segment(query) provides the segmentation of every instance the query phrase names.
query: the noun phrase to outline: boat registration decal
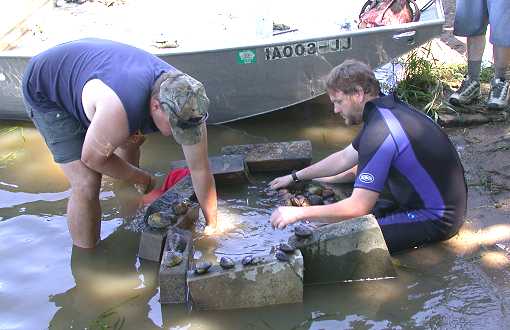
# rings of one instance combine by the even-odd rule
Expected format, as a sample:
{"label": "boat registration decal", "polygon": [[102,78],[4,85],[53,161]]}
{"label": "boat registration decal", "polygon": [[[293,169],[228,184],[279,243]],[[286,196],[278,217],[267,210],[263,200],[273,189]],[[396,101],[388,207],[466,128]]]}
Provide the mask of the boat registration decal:
{"label": "boat registration decal", "polygon": [[291,44],[274,46],[264,48],[265,58],[266,61],[271,61],[294,57],[317,55],[335,52],[341,52],[352,48],[351,37],[346,38],[339,38],[333,39]]}
{"label": "boat registration decal", "polygon": [[237,53],[237,63],[240,64],[249,64],[256,63],[256,50],[254,49],[246,49],[244,50],[239,50]]}

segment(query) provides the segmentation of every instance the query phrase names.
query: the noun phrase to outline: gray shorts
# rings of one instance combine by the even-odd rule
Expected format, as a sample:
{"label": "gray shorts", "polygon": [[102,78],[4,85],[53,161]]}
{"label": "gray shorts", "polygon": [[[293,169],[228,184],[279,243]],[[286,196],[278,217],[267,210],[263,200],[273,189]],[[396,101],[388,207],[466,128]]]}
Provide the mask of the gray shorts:
{"label": "gray shorts", "polygon": [[510,0],[456,0],[456,11],[454,23],[454,35],[465,37],[485,35],[488,24],[490,27],[490,43],[499,47],[510,47],[510,33],[506,32],[510,25]]}
{"label": "gray shorts", "polygon": [[25,102],[26,111],[36,127],[44,138],[47,145],[51,152],[56,163],[66,163],[81,159],[81,154],[86,132],[86,128],[68,112],[60,109],[41,111],[35,110]]}

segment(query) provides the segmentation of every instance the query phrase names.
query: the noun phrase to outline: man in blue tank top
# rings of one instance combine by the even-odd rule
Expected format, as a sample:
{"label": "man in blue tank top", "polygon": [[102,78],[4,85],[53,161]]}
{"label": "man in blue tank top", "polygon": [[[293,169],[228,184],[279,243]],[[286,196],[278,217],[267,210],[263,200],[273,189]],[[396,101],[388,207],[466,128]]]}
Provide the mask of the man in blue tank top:
{"label": "man in blue tank top", "polygon": [[[456,234],[463,223],[466,209],[467,191],[463,168],[456,150],[444,132],[429,117],[400,101],[393,95],[381,96],[379,84],[369,66],[357,61],[349,60],[331,70],[326,83],[329,96],[334,106],[334,112],[340,114],[348,125],[363,123],[363,127],[351,144],[344,149],[302,170],[274,179],[269,185],[275,189],[286,187],[294,181],[315,179],[322,182],[355,182],[351,197],[330,205],[303,207],[279,207],[271,216],[271,224],[277,228],[283,228],[289,224],[304,219],[333,222],[349,219],[373,213],[377,219],[390,252],[394,252],[449,238]],[[391,200],[380,199],[382,190],[391,192]]]}
{"label": "man in blue tank top", "polygon": [[190,170],[194,189],[210,230],[216,228],[217,208],[217,198],[214,180],[209,167],[207,152],[207,136],[205,123],[209,102],[202,84],[193,78],[179,71],[152,54],[132,46],[103,39],[83,39],[58,45],[35,56],[30,60],[23,78],[23,94],[29,115],[44,138],[55,160],[63,170],[71,185],[71,195],[67,207],[69,228],[74,245],[90,249],[99,242],[101,212],[99,198],[101,178],[103,174],[135,185],[139,191],[146,193],[154,188],[155,180],[151,174],[139,168],[140,147],[145,139],[143,134],[159,131],[165,136],[172,136],[181,145]]}

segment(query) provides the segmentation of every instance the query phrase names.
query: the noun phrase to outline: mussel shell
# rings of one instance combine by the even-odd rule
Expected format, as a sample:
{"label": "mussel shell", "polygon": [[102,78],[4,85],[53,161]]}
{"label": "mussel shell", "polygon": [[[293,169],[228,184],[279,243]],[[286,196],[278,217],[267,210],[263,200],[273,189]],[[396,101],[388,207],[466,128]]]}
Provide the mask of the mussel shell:
{"label": "mussel shell", "polygon": [[252,262],[254,257],[251,255],[247,256],[245,256],[242,260],[241,262],[243,266],[250,265]]}
{"label": "mussel shell", "polygon": [[327,198],[335,195],[334,191],[332,189],[324,188],[322,192],[322,196],[323,198]]}
{"label": "mussel shell", "polygon": [[167,267],[171,267],[179,265],[183,260],[183,256],[182,253],[174,251],[170,251],[165,253],[163,257],[162,264]]}
{"label": "mussel shell", "polygon": [[189,202],[185,200],[172,206],[172,209],[176,215],[181,215],[185,214],[188,210],[189,206]]}
{"label": "mussel shell", "polygon": [[323,200],[320,196],[316,195],[310,195],[308,199],[309,199],[310,205],[321,205],[323,204]]}
{"label": "mussel shell", "polygon": [[280,250],[277,250],[275,254],[276,259],[278,259],[280,261],[286,262],[290,260],[290,259],[289,255],[284,252]]}
{"label": "mussel shell", "polygon": [[147,222],[150,227],[160,229],[165,228],[171,225],[174,219],[171,215],[171,213],[165,212],[166,213],[161,212],[157,212],[148,216],[147,221]]}
{"label": "mussel shell", "polygon": [[195,267],[194,272],[197,274],[203,274],[207,273],[209,269],[212,265],[210,262],[204,261],[205,262],[200,262],[195,265]]}
{"label": "mussel shell", "polygon": [[310,228],[301,225],[294,228],[294,234],[299,238],[307,238],[311,236],[313,232],[312,231]]}
{"label": "mussel shell", "polygon": [[278,250],[280,250],[286,253],[291,253],[295,251],[295,247],[287,243],[280,243],[278,247]]}
{"label": "mussel shell", "polygon": [[245,257],[244,257],[241,262],[243,266],[253,265],[257,265],[257,264],[261,263],[262,259],[259,257],[250,255]]}
{"label": "mussel shell", "polygon": [[323,189],[321,187],[317,186],[310,186],[307,188],[307,192],[309,192],[311,194],[321,196],[323,191]]}
{"label": "mussel shell", "polygon": [[290,202],[292,206],[296,206],[297,207],[301,206],[301,202],[298,197],[292,197],[291,199],[290,197]]}
{"label": "mussel shell", "polygon": [[178,251],[178,252],[182,252],[186,249],[187,243],[187,242],[183,235],[182,235],[178,233],[174,233],[169,237],[168,242],[168,246],[169,250]]}
{"label": "mussel shell", "polygon": [[224,269],[230,269],[234,267],[235,265],[234,261],[230,258],[226,257],[221,257],[220,262],[220,266]]}

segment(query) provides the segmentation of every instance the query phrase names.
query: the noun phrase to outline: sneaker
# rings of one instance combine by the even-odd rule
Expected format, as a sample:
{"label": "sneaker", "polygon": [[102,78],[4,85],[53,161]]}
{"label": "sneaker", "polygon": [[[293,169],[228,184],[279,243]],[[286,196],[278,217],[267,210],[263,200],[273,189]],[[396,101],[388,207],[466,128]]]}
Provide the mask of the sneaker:
{"label": "sneaker", "polygon": [[504,108],[508,106],[509,98],[509,94],[510,82],[507,80],[503,80],[499,78],[496,78],[491,81],[491,87],[489,97],[487,103],[488,108],[494,110],[499,110]]}
{"label": "sneaker", "polygon": [[469,76],[465,76],[464,80],[462,81],[461,85],[457,91],[452,94],[449,98],[449,102],[454,105],[465,105],[471,103],[480,97],[480,84],[477,80],[472,80]]}

